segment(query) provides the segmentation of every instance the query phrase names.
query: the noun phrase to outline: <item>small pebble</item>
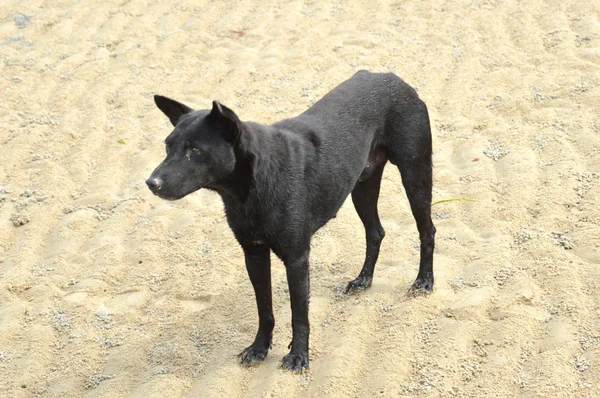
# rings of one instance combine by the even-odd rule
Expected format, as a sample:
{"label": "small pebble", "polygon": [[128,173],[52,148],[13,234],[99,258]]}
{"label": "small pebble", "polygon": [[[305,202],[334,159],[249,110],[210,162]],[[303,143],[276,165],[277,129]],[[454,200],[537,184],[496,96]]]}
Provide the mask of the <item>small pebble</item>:
{"label": "small pebble", "polygon": [[30,21],[30,17],[25,15],[19,15],[15,17],[14,17],[13,21],[14,21],[16,25],[20,28],[24,28],[28,25]]}

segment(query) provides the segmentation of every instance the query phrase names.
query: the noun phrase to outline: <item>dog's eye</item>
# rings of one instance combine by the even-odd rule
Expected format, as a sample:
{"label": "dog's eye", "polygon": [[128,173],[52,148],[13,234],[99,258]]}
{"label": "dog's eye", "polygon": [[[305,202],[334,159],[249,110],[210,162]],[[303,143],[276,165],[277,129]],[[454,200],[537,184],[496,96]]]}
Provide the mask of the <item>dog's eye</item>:
{"label": "dog's eye", "polygon": [[200,150],[198,148],[194,147],[192,149],[193,152],[197,152]]}

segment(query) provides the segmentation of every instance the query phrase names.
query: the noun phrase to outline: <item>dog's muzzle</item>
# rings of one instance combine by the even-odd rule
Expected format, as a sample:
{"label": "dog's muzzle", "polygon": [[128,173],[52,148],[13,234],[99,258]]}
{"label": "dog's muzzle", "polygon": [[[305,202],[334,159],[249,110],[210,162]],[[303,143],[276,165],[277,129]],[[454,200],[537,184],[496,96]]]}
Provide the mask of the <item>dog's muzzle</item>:
{"label": "dog's muzzle", "polygon": [[147,184],[149,188],[153,193],[157,193],[161,188],[162,182],[160,179],[156,178],[150,178],[146,180],[146,184]]}

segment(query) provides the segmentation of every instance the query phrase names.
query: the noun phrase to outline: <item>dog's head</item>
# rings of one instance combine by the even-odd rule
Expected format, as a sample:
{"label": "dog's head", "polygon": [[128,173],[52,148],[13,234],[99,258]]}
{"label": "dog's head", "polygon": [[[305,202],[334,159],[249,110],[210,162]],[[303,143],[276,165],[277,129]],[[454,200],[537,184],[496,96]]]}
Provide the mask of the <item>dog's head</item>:
{"label": "dog's head", "polygon": [[166,158],[156,168],[146,182],[151,191],[156,195],[167,200],[177,200],[201,188],[217,182],[233,172],[236,162],[234,147],[242,131],[242,123],[232,110],[213,100],[213,110],[203,110],[195,111],[183,104],[168,98],[156,95],[154,99],[157,106],[170,120],[174,127],[173,132],[165,139],[166,149]]}

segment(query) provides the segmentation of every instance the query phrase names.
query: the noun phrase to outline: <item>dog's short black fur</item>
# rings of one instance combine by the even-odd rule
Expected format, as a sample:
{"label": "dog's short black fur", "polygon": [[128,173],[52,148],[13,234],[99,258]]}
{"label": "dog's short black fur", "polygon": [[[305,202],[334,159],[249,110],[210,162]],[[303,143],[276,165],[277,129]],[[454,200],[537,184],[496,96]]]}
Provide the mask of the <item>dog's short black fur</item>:
{"label": "dog's short black fur", "polygon": [[412,290],[431,291],[434,283],[432,267],[435,229],[430,216],[432,186],[431,135],[427,109],[413,88],[392,73],[382,74],[361,71],[339,85],[299,116],[267,126],[251,122],[242,122],[233,111],[215,101],[211,110],[195,111],[180,103],[162,96],[155,96],[156,105],[168,116],[175,128],[166,140],[166,158],[153,172],[147,183],[152,192],[163,199],[177,200],[201,188],[213,189],[222,196],[228,222],[244,252],[247,270],[255,291],[260,325],[254,342],[240,354],[240,362],[248,365],[264,359],[270,347],[274,325],[271,292],[270,255],[271,249],[285,264],[291,301],[293,337],[289,353],[282,360],[283,368],[298,371],[308,367],[309,329],[309,257],[311,236],[336,215],[349,193],[366,231],[366,258],[360,274],[347,285],[346,293],[370,287],[384,232],[378,216],[377,205],[382,174],[388,160],[398,167],[420,236],[421,252],[419,272]]}

